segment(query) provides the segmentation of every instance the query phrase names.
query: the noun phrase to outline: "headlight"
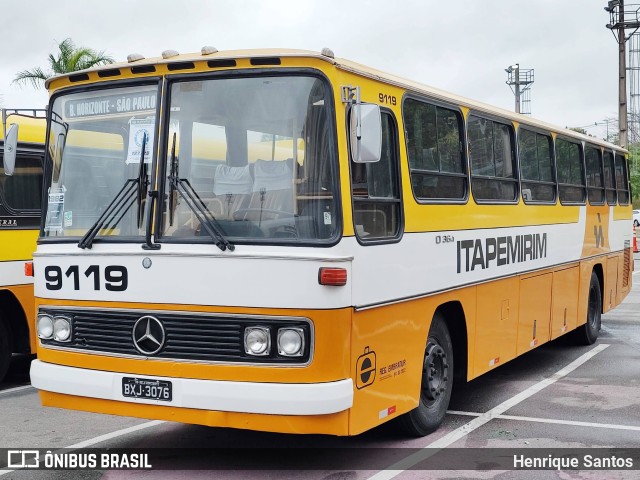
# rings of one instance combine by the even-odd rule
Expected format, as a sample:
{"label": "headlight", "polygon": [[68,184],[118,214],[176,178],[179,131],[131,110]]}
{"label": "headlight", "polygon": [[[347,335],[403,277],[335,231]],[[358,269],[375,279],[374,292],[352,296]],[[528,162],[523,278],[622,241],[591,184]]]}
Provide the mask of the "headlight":
{"label": "headlight", "polygon": [[52,338],[54,330],[54,322],[52,316],[42,314],[37,316],[37,334],[39,338],[44,340]]}
{"label": "headlight", "polygon": [[55,317],[53,325],[53,332],[54,340],[58,341],[63,342],[70,340],[71,334],[71,324],[69,319],[64,317]]}
{"label": "headlight", "polygon": [[304,352],[304,329],[291,327],[293,328],[280,328],[278,331],[278,355],[291,357],[302,356]]}
{"label": "headlight", "polygon": [[270,351],[270,331],[268,327],[249,327],[245,329],[244,338],[244,342],[245,352],[250,355],[259,356],[269,355]]}

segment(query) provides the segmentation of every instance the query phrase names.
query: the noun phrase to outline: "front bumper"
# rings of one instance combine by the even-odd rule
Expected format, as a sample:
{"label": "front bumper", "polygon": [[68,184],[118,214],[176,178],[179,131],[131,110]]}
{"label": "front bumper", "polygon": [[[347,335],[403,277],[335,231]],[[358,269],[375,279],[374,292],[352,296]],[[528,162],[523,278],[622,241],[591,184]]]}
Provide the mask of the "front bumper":
{"label": "front bumper", "polygon": [[[33,360],[30,372],[32,385],[37,389],[56,393],[124,402],[216,411],[282,415],[322,415],[336,413],[349,409],[353,403],[353,383],[350,378],[332,382],[301,384],[221,381],[139,375],[86,369],[64,366]],[[124,397],[122,393],[122,377],[172,381],[173,395],[171,402]]]}

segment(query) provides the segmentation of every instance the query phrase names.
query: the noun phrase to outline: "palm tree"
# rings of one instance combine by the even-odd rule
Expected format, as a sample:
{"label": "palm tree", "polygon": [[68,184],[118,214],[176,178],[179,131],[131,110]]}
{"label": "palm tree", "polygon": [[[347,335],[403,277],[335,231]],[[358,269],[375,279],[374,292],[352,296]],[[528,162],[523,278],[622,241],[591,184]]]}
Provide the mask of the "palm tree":
{"label": "palm tree", "polygon": [[55,75],[73,72],[97,66],[113,63],[113,59],[102,51],[97,51],[83,47],[77,48],[70,37],[58,44],[59,53],[56,58],[53,54],[49,54],[48,59],[50,70],[46,72],[39,67],[29,70],[25,70],[17,73],[13,82],[20,84],[31,83],[36,89],[40,86],[49,78]]}

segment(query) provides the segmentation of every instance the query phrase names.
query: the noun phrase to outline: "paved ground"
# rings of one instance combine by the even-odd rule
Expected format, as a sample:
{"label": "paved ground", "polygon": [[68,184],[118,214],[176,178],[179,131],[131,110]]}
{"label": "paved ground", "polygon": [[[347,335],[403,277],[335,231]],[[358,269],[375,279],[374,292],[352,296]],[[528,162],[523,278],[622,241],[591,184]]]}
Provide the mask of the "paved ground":
{"label": "paved ground", "polygon": [[[354,438],[340,438],[321,436],[295,436],[220,429],[42,408],[34,389],[28,385],[28,357],[15,358],[7,381],[0,386],[0,448],[61,448],[65,447],[128,448],[166,448],[170,459],[164,464],[177,469],[183,461],[212,459],[227,466],[230,470],[198,471],[25,471],[0,472],[0,479],[161,479],[186,478],[193,480],[208,478],[304,478],[328,480],[442,478],[509,478],[614,479],[639,478],[640,471],[523,471],[485,470],[478,464],[478,471],[436,471],[416,470],[411,467],[436,452],[423,447],[455,449],[462,446],[466,450],[447,450],[471,462],[474,452],[487,452],[486,448],[567,448],[640,448],[640,275],[634,275],[634,289],[621,306],[604,317],[600,337],[595,346],[577,347],[563,339],[545,345],[454,391],[449,412],[442,427],[432,435],[419,439],[404,438],[389,424]],[[177,449],[210,447],[206,453]],[[348,460],[341,464],[336,458],[348,451]],[[222,450],[230,447],[249,447],[257,450]],[[249,464],[256,466],[256,470],[237,470]],[[636,254],[636,265],[640,272],[640,254]],[[281,470],[287,464],[296,470]]]}

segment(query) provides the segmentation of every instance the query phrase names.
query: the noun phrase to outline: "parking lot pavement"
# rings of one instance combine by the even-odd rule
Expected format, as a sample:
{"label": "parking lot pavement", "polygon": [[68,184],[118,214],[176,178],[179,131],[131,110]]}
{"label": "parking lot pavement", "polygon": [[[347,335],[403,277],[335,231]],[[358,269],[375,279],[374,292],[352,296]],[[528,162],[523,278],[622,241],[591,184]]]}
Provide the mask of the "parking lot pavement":
{"label": "parking lot pavement", "polygon": [[[577,347],[565,338],[548,343],[465,385],[455,387],[449,413],[440,429],[427,437],[416,439],[403,438],[389,423],[357,437],[341,438],[315,435],[298,436],[204,427],[44,408],[40,406],[36,391],[28,386],[26,372],[28,361],[23,359],[13,366],[10,379],[0,392],[0,447],[62,448],[76,445],[106,448],[209,448],[213,451],[234,447],[267,448],[350,449],[359,460],[353,468],[316,470],[303,472],[282,469],[292,458],[292,454],[279,452],[262,464],[259,470],[217,470],[214,478],[254,478],[367,479],[378,480],[426,478],[545,478],[627,479],[638,478],[638,471],[582,472],[534,471],[433,472],[412,470],[404,452],[417,455],[413,449],[454,447],[475,448],[495,448],[640,447],[640,273],[635,273],[633,290],[622,305],[604,316],[599,341],[594,345]],[[102,478],[109,480],[163,478],[211,479],[211,472],[99,471],[35,472],[16,471],[1,475],[0,479],[63,478],[75,479]],[[392,452],[388,460],[393,469],[363,469],[368,457],[381,449]],[[226,461],[247,462],[246,453],[228,450]],[[175,462],[183,461],[190,450],[174,450]],[[636,271],[640,271],[640,254],[635,254]],[[322,461],[322,450],[317,450],[315,462]]]}

